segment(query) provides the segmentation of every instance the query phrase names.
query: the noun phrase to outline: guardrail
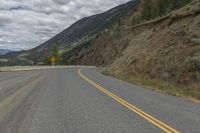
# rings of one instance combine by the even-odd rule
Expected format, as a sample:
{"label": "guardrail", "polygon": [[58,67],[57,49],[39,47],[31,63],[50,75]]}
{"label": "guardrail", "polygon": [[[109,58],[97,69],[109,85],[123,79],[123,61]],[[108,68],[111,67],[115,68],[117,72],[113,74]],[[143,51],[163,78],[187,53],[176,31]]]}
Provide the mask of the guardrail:
{"label": "guardrail", "polygon": [[95,67],[93,66],[13,66],[11,67],[0,67],[0,72],[5,72],[20,71],[25,71],[34,70],[38,70],[53,69],[59,69],[73,67]]}

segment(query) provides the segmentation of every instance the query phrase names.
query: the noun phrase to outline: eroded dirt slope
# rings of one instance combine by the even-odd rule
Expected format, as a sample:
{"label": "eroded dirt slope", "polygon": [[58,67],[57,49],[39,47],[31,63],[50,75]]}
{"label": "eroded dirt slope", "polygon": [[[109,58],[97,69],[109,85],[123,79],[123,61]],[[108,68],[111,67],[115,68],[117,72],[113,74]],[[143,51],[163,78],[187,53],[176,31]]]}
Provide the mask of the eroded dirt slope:
{"label": "eroded dirt slope", "polygon": [[124,17],[117,23],[108,29],[107,29],[99,36],[89,42],[88,47],[79,48],[72,52],[68,58],[68,60],[72,60],[76,64],[83,64],[101,66],[105,66],[109,70],[116,73],[123,73],[131,75],[139,75],[145,77],[162,80],[188,89],[194,89],[199,91],[200,81],[200,11],[200,5],[199,1],[195,1],[190,4],[163,17],[138,25],[133,25],[130,20],[140,11],[140,7],[129,13],[129,16]]}

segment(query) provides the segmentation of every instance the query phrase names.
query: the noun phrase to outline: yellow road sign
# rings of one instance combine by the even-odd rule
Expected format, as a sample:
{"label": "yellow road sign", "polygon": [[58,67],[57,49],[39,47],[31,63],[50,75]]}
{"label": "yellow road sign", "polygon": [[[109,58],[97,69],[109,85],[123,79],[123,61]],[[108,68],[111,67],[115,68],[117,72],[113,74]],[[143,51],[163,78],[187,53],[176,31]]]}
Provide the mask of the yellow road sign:
{"label": "yellow road sign", "polygon": [[51,63],[54,64],[55,64],[56,60],[57,60],[55,56],[52,56],[50,59]]}

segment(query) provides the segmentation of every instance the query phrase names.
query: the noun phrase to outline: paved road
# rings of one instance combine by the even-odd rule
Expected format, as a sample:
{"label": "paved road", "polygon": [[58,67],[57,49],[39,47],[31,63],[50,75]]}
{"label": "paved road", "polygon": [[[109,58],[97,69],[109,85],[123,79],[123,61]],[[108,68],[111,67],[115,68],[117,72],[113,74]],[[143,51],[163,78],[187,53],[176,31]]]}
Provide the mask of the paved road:
{"label": "paved road", "polygon": [[39,70],[16,72],[6,72],[0,73],[0,133],[154,133],[167,132],[200,133],[200,104],[191,102],[183,99],[156,92],[133,85],[127,83],[107,76],[101,75],[95,68],[73,67],[74,68]]}

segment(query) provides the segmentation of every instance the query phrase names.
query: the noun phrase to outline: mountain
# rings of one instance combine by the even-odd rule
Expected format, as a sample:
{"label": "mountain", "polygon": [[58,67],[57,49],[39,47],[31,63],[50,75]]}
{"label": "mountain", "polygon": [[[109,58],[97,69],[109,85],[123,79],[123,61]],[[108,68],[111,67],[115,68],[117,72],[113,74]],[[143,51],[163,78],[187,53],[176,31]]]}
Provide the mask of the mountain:
{"label": "mountain", "polygon": [[4,55],[10,52],[14,52],[12,50],[6,49],[0,49],[0,55]]}
{"label": "mountain", "polygon": [[15,52],[7,54],[5,57],[10,58],[17,57],[21,57],[29,59],[37,63],[42,62],[47,58],[53,54],[55,48],[56,49],[61,51],[61,52],[66,50],[70,48],[75,45],[78,41],[83,40],[83,41],[93,37],[93,36],[98,34],[105,29],[117,21],[123,16],[127,15],[129,11],[134,9],[139,4],[139,0],[134,0],[127,3],[114,8],[104,13],[95,15],[88,17],[82,19],[72,25],[68,28],[57,35],[51,39],[37,47],[33,49],[26,51]]}
{"label": "mountain", "polygon": [[103,67],[106,71],[107,74],[115,76],[122,79],[126,79],[132,82],[149,86],[174,95],[178,95],[200,99],[200,14],[200,0],[138,0],[136,1],[131,1],[126,4],[119,6],[104,13],[82,19],[71,26],[53,38],[38,47],[31,50],[10,53],[2,57],[8,60],[8,65],[18,65],[22,62],[24,64],[49,64],[49,57],[53,55],[58,58],[57,64],[82,65],[93,65]]}
{"label": "mountain", "polygon": [[101,34],[83,43],[67,52],[62,55],[63,60],[67,64],[91,65],[104,67],[106,74],[108,74],[124,80],[125,79],[131,82],[145,85],[170,94],[188,97],[192,99],[195,98],[200,100],[200,23],[200,0],[195,0],[191,1],[185,0],[171,0],[170,4],[168,0],[153,0],[155,4],[149,4],[149,0],[142,0],[141,4],[138,5],[137,9],[132,12],[128,15],[121,18],[120,20],[109,27]]}

